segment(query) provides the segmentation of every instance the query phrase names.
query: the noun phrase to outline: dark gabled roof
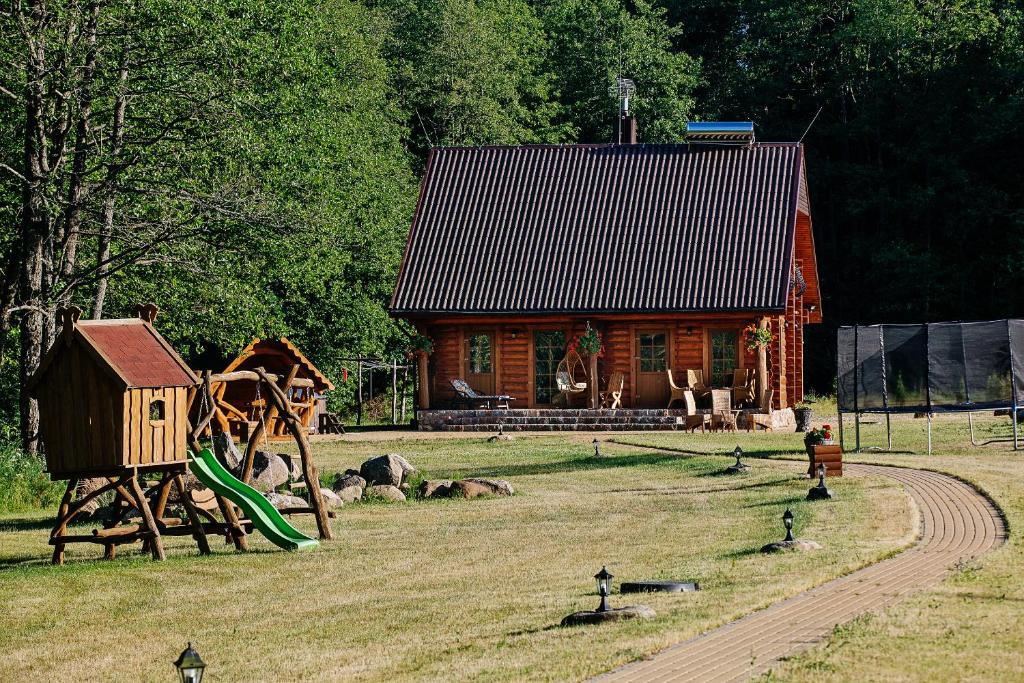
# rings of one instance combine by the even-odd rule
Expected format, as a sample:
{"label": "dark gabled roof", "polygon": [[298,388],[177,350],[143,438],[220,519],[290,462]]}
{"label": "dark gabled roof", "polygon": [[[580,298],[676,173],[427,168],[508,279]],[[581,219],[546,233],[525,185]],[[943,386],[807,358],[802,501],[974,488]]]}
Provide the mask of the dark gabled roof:
{"label": "dark gabled roof", "polygon": [[[264,339],[256,338],[248,345],[242,351],[227,367],[223,372],[227,373],[242,369],[253,369],[263,365],[269,370],[280,370],[267,362],[267,356],[276,356],[287,360],[289,366],[297,363],[306,371],[299,376],[307,377],[313,381],[315,392],[320,393],[334,390],[334,385],[302,352],[299,348],[284,337],[277,339]],[[288,370],[283,370],[286,375]]]}
{"label": "dark gabled roof", "polygon": [[463,148],[439,148],[432,150],[391,308],[395,314],[467,313],[636,312],[784,309],[789,284],[802,162],[802,146],[791,143],[748,145],[576,145]]}

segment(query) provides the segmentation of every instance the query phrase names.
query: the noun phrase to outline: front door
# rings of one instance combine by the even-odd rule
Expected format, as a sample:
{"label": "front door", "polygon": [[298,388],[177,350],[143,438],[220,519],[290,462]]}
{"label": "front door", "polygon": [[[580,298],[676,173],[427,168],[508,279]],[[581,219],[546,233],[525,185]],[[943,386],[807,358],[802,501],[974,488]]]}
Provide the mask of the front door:
{"label": "front door", "polygon": [[664,408],[668,403],[670,392],[667,377],[669,350],[669,332],[662,330],[637,331],[636,340],[637,355],[635,361],[636,391],[635,406],[646,408]]}
{"label": "front door", "polygon": [[552,404],[553,399],[558,392],[555,376],[559,364],[565,355],[566,349],[566,335],[564,331],[558,330],[536,330],[533,334],[534,368],[534,404],[540,406],[547,406]]}
{"label": "front door", "polygon": [[469,385],[480,394],[489,395],[495,395],[494,335],[490,332],[471,332],[466,334],[464,351],[465,365],[465,378]]}

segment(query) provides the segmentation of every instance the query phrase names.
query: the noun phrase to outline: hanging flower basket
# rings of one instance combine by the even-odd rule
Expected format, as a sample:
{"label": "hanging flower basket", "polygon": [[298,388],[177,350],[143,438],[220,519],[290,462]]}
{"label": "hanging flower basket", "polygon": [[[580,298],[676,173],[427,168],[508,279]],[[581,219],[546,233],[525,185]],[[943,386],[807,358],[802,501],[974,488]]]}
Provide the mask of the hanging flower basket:
{"label": "hanging flower basket", "polygon": [[744,330],[744,339],[747,350],[754,351],[767,348],[776,338],[768,327],[763,328],[753,324],[750,324]]}
{"label": "hanging flower basket", "polygon": [[588,323],[586,332],[582,335],[575,337],[570,343],[570,348],[574,349],[579,355],[595,356],[599,357],[603,356],[604,352],[601,335],[598,331],[591,327]]}
{"label": "hanging flower basket", "polygon": [[410,345],[411,349],[406,356],[410,358],[418,354],[430,355],[433,351],[434,347],[432,339],[428,336],[420,334],[416,334],[411,338]]}

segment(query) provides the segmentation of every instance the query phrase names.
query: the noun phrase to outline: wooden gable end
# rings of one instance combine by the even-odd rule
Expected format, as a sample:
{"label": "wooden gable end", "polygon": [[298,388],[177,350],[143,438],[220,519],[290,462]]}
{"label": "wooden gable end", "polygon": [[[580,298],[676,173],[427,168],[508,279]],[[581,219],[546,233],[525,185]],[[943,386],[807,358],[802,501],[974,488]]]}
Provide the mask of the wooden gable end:
{"label": "wooden gable end", "polygon": [[[803,297],[804,305],[808,307],[807,315],[809,323],[822,323],[822,307],[819,276],[814,240],[807,180],[806,165],[802,162],[799,180],[797,210],[794,237],[794,264],[799,267],[806,284],[806,290]],[[812,305],[814,310],[809,310]]]}

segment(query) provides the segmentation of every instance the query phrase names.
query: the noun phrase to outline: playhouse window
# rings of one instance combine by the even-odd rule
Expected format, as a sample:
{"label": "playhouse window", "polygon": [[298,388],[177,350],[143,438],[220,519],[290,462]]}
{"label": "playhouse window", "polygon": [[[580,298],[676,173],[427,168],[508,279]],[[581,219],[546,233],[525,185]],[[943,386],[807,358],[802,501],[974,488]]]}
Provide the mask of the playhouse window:
{"label": "playhouse window", "polygon": [[162,399],[151,400],[149,407],[149,418],[151,422],[161,421],[165,419],[165,403]]}

